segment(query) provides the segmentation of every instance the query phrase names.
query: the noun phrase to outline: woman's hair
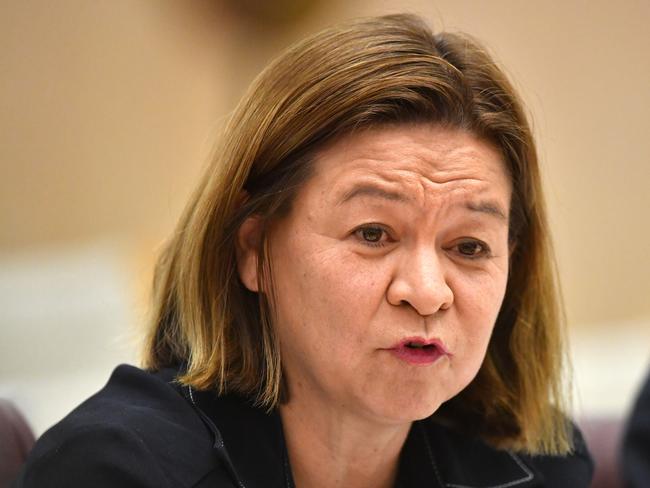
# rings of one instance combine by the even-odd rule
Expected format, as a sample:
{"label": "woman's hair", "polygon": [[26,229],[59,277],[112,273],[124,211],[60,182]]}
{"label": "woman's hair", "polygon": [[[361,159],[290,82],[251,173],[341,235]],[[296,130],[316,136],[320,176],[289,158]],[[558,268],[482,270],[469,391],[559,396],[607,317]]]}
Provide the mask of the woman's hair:
{"label": "woman's hair", "polygon": [[291,47],[258,76],[236,109],[207,170],[157,263],[154,282],[154,309],[146,343],[144,365],[152,370],[175,364],[185,367],[179,381],[199,389],[239,392],[266,408],[276,407],[283,394],[281,360],[269,312],[274,298],[248,291],[238,278],[236,258],[237,231],[247,216],[258,216],[263,224],[259,248],[258,274],[260,281],[269,279],[268,226],[289,211],[293,197],[310,175],[315,153],[334,138],[383,124],[433,123],[469,132],[499,148],[513,185],[509,235],[512,250],[506,293],[484,361],[474,381],[437,411],[433,417],[486,440],[493,445],[536,453],[565,453],[571,449],[570,428],[564,416],[562,317],[535,145],[522,104],[502,70],[478,42],[463,34],[434,33],[414,15],[392,15],[349,22],[325,30]]}

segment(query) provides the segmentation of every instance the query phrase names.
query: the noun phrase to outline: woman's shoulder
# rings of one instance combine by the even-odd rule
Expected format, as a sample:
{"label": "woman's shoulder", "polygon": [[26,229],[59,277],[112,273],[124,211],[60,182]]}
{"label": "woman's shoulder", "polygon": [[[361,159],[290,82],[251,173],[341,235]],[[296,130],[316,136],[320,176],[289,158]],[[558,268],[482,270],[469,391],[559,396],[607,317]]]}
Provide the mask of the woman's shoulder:
{"label": "woman's shoulder", "polygon": [[515,486],[519,488],[532,487],[574,488],[589,487],[593,474],[593,462],[579,430],[574,425],[574,448],[571,453],[564,455],[534,455],[497,449],[478,439],[466,436],[449,427],[430,421],[421,422],[427,440],[430,453],[430,462],[434,465],[434,469],[447,485],[460,487]]}
{"label": "woman's shoulder", "polygon": [[116,368],[104,388],[84,402],[39,439],[15,483],[15,487],[137,486],[142,487],[201,486],[200,480],[221,475],[219,466],[211,452],[212,437],[174,381],[175,371],[167,369],[153,374],[131,366],[123,365]]}
{"label": "woman's shoulder", "polygon": [[565,487],[569,488],[590,486],[594,471],[594,463],[587,446],[581,433],[577,426],[573,425],[573,449],[570,453],[563,455],[535,455],[519,454],[520,458],[538,472],[545,481],[545,486],[549,486],[561,488]]}

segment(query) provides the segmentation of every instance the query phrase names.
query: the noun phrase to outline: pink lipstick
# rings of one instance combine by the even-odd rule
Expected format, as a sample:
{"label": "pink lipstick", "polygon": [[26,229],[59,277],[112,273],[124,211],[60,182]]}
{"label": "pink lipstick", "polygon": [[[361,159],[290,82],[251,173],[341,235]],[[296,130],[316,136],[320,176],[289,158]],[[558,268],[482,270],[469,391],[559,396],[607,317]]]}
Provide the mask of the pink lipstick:
{"label": "pink lipstick", "polygon": [[397,357],[409,363],[414,364],[425,365],[433,363],[442,357],[451,355],[440,340],[436,339],[427,340],[417,337],[413,337],[404,339],[390,349],[389,350]]}

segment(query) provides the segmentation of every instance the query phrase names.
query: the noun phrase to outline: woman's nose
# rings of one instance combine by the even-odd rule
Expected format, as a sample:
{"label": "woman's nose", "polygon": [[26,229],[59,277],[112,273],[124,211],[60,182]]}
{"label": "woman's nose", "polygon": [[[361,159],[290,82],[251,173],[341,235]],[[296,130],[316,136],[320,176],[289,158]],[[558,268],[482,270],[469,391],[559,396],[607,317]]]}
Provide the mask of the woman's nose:
{"label": "woman's nose", "polygon": [[441,310],[446,310],[452,305],[454,298],[453,292],[448,283],[444,268],[435,249],[422,249],[408,254],[400,261],[387,291],[387,299],[390,304],[397,306],[407,304],[414,308],[420,315],[425,316],[431,315]]}

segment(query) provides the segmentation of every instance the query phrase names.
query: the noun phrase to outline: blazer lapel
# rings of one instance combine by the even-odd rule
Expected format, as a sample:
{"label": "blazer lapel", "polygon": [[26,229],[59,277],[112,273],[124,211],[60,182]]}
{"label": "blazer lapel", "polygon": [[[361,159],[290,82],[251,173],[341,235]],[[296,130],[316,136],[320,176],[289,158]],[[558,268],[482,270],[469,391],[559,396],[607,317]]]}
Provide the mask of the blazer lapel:
{"label": "blazer lapel", "polygon": [[[468,438],[454,432],[428,419],[416,423],[419,429],[424,432],[423,439],[425,444],[422,449],[429,454],[429,462],[437,478],[437,483],[443,488],[528,488],[539,486],[540,477],[536,470],[515,453],[496,449],[477,439]],[[414,486],[438,486],[437,485],[423,485]]]}

